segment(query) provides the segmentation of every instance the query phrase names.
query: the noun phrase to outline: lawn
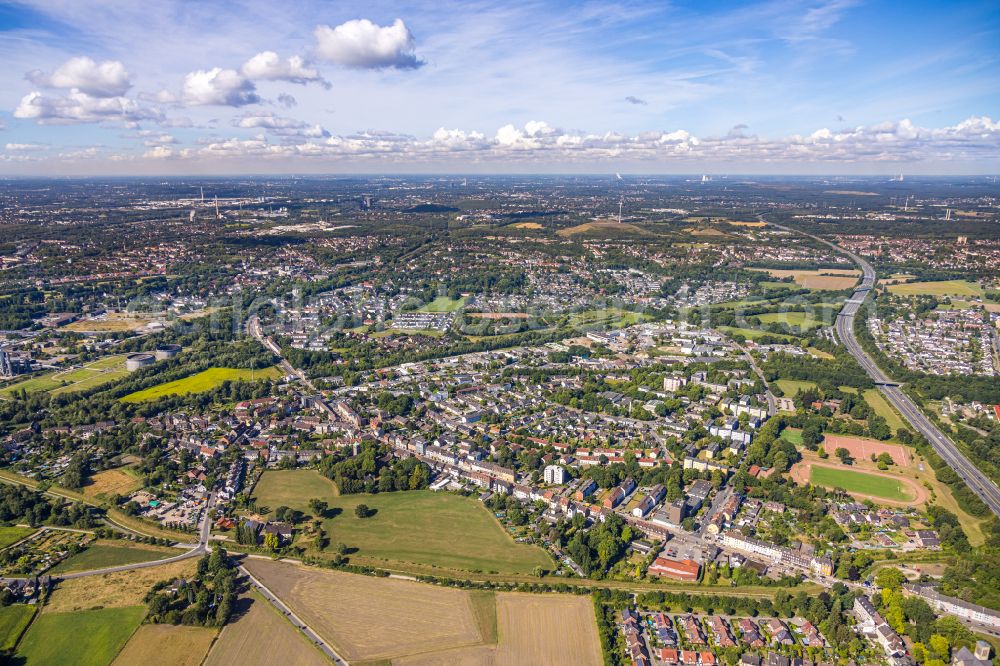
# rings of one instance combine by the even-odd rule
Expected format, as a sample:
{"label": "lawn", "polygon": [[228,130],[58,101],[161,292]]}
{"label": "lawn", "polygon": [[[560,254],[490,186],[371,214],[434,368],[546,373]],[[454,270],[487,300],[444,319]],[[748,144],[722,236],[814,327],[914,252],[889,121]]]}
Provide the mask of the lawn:
{"label": "lawn", "polygon": [[11,526],[12,527],[0,527],[0,549],[4,548],[36,532],[35,528]]}
{"label": "lawn", "polygon": [[15,384],[0,390],[0,394],[10,395],[15,391],[24,390],[29,393],[44,392],[48,391],[55,395],[83,390],[108,383],[126,375],[123,355],[117,355],[102,358],[75,368],[47,373]]}
{"label": "lawn", "polygon": [[778,379],[775,383],[783,392],[785,397],[793,398],[800,391],[805,391],[810,389],[817,388],[815,382],[803,380],[787,379]]}
{"label": "lawn", "polygon": [[893,284],[888,287],[891,292],[898,295],[929,295],[942,296],[946,295],[965,296],[982,296],[984,292],[980,285],[966,280],[950,280],[946,281],[917,282]]}
{"label": "lawn", "polygon": [[240,369],[213,367],[199,373],[177,380],[153,386],[133,393],[120,399],[124,402],[140,402],[153,400],[170,395],[183,395],[208,391],[217,387],[228,381],[250,381],[279,378],[281,374],[277,367],[272,367],[261,370]]}
{"label": "lawn", "polygon": [[16,655],[29,664],[89,666],[108,666],[139,625],[146,614],[146,607],[134,607],[105,609],[66,613],[53,613],[45,612],[32,624],[21,643]]}
{"label": "lawn", "polygon": [[465,303],[466,298],[452,299],[446,296],[438,296],[435,300],[420,307],[416,312],[434,313],[449,312],[453,312],[461,308]]}
{"label": "lawn", "polygon": [[327,498],[339,494],[334,483],[315,470],[268,470],[262,474],[254,489],[253,495],[257,502],[259,511],[266,507],[271,511],[282,505],[298,508],[308,511],[307,502],[313,498]]}
{"label": "lawn", "polygon": [[5,652],[14,648],[35,614],[37,607],[24,604],[14,604],[4,607],[0,607],[0,652]]}
{"label": "lawn", "polygon": [[907,425],[896,411],[886,400],[878,389],[869,389],[864,391],[864,399],[873,410],[879,415],[886,419],[887,423],[894,433],[901,428],[905,428]]}
{"label": "lawn", "polygon": [[82,552],[70,557],[51,569],[51,573],[62,573],[91,570],[128,564],[164,559],[180,553],[165,547],[140,546],[113,541],[96,541]]}
{"label": "lawn", "polygon": [[[318,475],[291,473],[301,475],[304,486],[296,493],[291,477],[280,478],[261,486],[270,471],[265,474],[254,493],[258,503],[273,509],[281,503],[309,514],[308,501],[314,497],[323,497],[329,504],[332,513],[339,512],[323,521],[333,544],[340,542],[358,550],[356,557],[405,563],[427,564],[462,570],[495,571],[507,573],[531,573],[536,566],[552,567],[552,560],[539,548],[514,542],[485,507],[476,500],[452,494],[429,491],[410,491],[362,495],[336,496],[331,483],[326,496],[319,493]],[[355,507],[362,502],[377,512],[370,518],[360,519],[355,516]]]}
{"label": "lawn", "polygon": [[830,488],[841,488],[849,492],[880,497],[891,500],[906,501],[913,498],[905,492],[900,482],[889,478],[846,469],[839,469],[812,465],[810,479],[814,485]]}

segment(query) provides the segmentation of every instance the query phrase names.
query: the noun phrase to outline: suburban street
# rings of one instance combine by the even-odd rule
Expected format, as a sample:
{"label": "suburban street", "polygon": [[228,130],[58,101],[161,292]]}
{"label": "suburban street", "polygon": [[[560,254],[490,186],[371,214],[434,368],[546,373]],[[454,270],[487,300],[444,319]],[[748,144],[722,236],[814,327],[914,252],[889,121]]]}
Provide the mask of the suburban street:
{"label": "suburban street", "polygon": [[810,237],[851,258],[862,270],[862,280],[839,313],[835,327],[837,337],[873,380],[886,398],[918,433],[924,436],[936,452],[996,515],[1000,517],[1000,489],[960,452],[954,443],[935,426],[900,388],[878,366],[859,344],[854,334],[854,322],[856,314],[874,286],[877,275],[870,263],[860,256],[824,239],[788,227],[774,224],[779,228]]}

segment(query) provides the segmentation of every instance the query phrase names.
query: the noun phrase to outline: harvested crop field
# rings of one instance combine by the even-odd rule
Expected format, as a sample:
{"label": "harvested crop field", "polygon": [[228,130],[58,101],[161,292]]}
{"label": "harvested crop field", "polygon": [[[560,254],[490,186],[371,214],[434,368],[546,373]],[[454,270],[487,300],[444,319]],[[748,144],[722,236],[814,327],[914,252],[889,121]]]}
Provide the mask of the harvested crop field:
{"label": "harvested crop field", "polygon": [[172,666],[199,666],[204,659],[218,631],[217,629],[191,626],[155,624],[147,624],[139,627],[112,663],[116,666],[132,666],[138,664],[168,664]]}
{"label": "harvested crop field", "polygon": [[791,277],[799,286],[816,290],[836,290],[849,289],[857,283],[860,272],[853,269],[830,269],[808,270],[776,269],[750,269],[754,270],[764,270],[773,277],[780,278]]}
{"label": "harvested crop field", "polygon": [[521,222],[513,225],[514,228],[523,229],[527,229],[536,230],[544,228],[540,223],[534,222]]}
{"label": "harvested crop field", "polygon": [[378,578],[332,571],[326,571],[257,559],[248,559],[243,565],[317,633],[329,641],[350,661],[374,661],[480,645],[484,642],[484,631],[478,626],[472,598],[469,592],[395,579]]}
{"label": "harvested crop field", "polygon": [[522,664],[573,664],[577,666],[599,666],[604,661],[598,636],[593,606],[589,597],[562,595],[540,595],[505,593],[497,595],[497,608],[499,635],[496,663],[502,666],[518,666]]}
{"label": "harvested crop field", "polygon": [[892,458],[895,464],[901,467],[909,467],[913,461],[909,450],[904,445],[888,443],[872,439],[842,435],[826,434],[823,441],[822,445],[829,454],[833,455],[837,448],[844,448],[848,450],[852,458],[859,460],[869,460],[873,453],[876,457],[882,453],[888,453]]}
{"label": "harvested crop field", "polygon": [[163,580],[171,580],[178,577],[191,577],[197,569],[197,557],[165,565],[120,572],[60,581],[52,593],[46,607],[46,612],[64,612],[84,610],[100,607],[122,607],[143,605],[145,596],[154,583]]}
{"label": "harvested crop field", "polygon": [[83,489],[84,496],[91,498],[99,496],[112,496],[116,494],[126,495],[139,487],[141,483],[136,477],[121,469],[109,469],[93,475]]}
{"label": "harvested crop field", "polygon": [[277,664],[291,664],[306,666],[317,666],[329,663],[323,654],[292,626],[290,622],[257,593],[251,593],[240,598],[236,606],[236,618],[223,629],[204,662],[205,666],[222,666],[232,664],[244,666],[273,666]]}

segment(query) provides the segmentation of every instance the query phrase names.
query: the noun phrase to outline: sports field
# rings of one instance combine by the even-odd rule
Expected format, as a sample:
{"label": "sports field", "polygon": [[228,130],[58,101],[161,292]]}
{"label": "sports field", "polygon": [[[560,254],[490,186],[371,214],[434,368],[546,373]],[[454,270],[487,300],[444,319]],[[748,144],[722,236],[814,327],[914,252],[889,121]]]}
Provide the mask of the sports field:
{"label": "sports field", "polygon": [[461,308],[465,303],[465,298],[453,299],[446,296],[439,296],[431,302],[424,305],[416,310],[419,312],[432,313],[453,312]]}
{"label": "sports field", "polygon": [[281,664],[292,664],[306,666],[321,666],[329,663],[322,653],[284,617],[259,594],[252,592],[241,597],[236,604],[236,616],[223,629],[204,662],[205,666],[227,666],[234,663],[243,666],[275,666]]}
{"label": "sports field", "polygon": [[192,626],[156,624],[147,624],[139,627],[126,644],[113,663],[116,666],[130,666],[146,664],[166,664],[170,666],[199,666],[204,659],[218,631],[218,629]]}
{"label": "sports field", "polygon": [[982,296],[984,292],[980,285],[966,280],[917,282],[893,284],[888,287],[889,291],[898,295],[929,295],[942,296],[946,295],[961,296]]}
{"label": "sports field", "polygon": [[62,664],[78,666],[107,666],[137,628],[146,614],[145,606],[122,608],[110,608],[68,613],[53,613],[46,609],[27,631],[16,654],[28,664]]}
{"label": "sports field", "polygon": [[[422,564],[469,571],[494,571],[506,573],[531,573],[536,566],[551,567],[553,562],[541,548],[514,542],[485,507],[474,499],[426,490],[360,495],[335,496],[332,483],[325,497],[317,492],[324,485],[318,484],[315,472],[295,470],[262,487],[260,483],[254,493],[259,505],[266,505],[273,510],[281,503],[309,514],[308,500],[319,496],[327,501],[334,516],[324,520],[324,527],[334,543],[341,542],[359,551],[350,558],[376,565],[389,562]],[[363,519],[356,518],[355,507],[362,502],[377,511],[374,516]],[[297,477],[304,479],[308,489],[296,494],[294,489]]]}
{"label": "sports field", "polygon": [[13,604],[0,608],[0,652],[8,651],[14,648],[17,642],[35,614],[37,606],[22,604]]}
{"label": "sports field", "polygon": [[208,391],[217,387],[228,381],[253,381],[279,378],[281,373],[276,366],[260,370],[225,368],[213,367],[206,370],[184,378],[161,384],[129,394],[120,399],[124,402],[140,402],[153,400],[170,395],[184,395]]}
{"label": "sports field", "polygon": [[80,571],[85,571],[141,562],[147,562],[171,557],[181,552],[165,547],[123,543],[112,540],[106,541],[100,540],[94,542],[85,550],[70,557],[54,567],[51,573],[64,573]]}
{"label": "sports field", "polygon": [[825,434],[823,444],[827,452],[832,455],[838,447],[847,449],[852,457],[857,460],[869,460],[872,454],[877,456],[883,453],[887,453],[892,457],[894,464],[907,468],[911,464],[912,458],[910,450],[903,445],[884,442],[870,438],[832,434]]}
{"label": "sports field", "polygon": [[297,470],[268,470],[263,473],[254,488],[253,497],[257,500],[258,510],[262,512],[267,508],[269,513],[278,507],[284,505],[312,513],[308,508],[308,501],[313,498],[328,499],[339,495],[335,484],[315,470],[301,469]]}
{"label": "sports field", "polygon": [[124,363],[124,356],[118,355],[102,358],[85,364],[80,367],[47,373],[17,383],[0,390],[0,395],[10,395],[15,392],[23,390],[29,393],[50,392],[55,395],[88,389],[108,383],[127,375]]}
{"label": "sports field", "polygon": [[852,470],[813,465],[811,469],[810,481],[815,485],[831,488],[841,488],[849,492],[897,501],[904,501],[913,499],[913,494],[907,493],[900,481],[886,477]]}

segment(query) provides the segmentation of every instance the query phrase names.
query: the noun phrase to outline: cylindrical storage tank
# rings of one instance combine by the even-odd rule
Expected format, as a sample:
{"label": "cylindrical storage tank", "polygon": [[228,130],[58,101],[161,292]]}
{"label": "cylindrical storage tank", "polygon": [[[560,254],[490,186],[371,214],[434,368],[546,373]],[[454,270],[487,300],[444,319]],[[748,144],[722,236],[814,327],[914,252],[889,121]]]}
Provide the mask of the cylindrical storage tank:
{"label": "cylindrical storage tank", "polygon": [[155,355],[148,353],[134,353],[127,356],[125,362],[127,370],[131,372],[153,364],[155,361]]}
{"label": "cylindrical storage tank", "polygon": [[174,344],[165,344],[158,346],[155,350],[155,356],[156,360],[166,360],[175,357],[181,350],[181,346]]}

